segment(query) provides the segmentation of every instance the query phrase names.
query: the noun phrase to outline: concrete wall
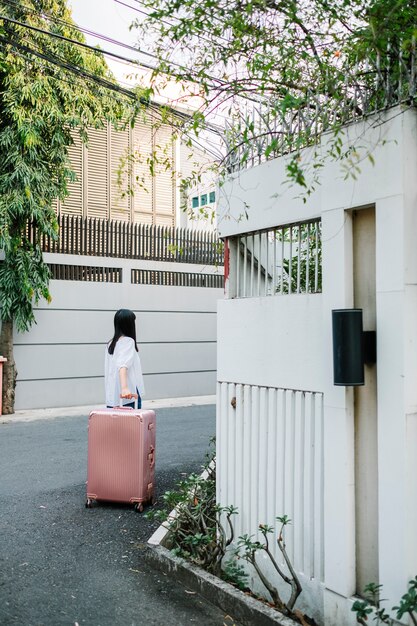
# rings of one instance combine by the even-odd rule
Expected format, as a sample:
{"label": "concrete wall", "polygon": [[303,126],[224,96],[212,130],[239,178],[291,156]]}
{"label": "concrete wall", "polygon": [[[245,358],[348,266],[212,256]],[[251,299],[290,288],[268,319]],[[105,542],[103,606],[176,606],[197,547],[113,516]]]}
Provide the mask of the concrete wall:
{"label": "concrete wall", "polygon": [[[417,118],[415,111],[395,109],[382,116],[345,128],[346,146],[354,140],[362,153],[359,178],[345,178],[339,163],[327,162],[322,171],[322,183],[305,203],[298,196],[301,190],[285,185],[285,157],[234,175],[222,188],[218,221],[220,234],[224,237],[318,217],[322,220],[323,294],[270,296],[262,298],[226,300],[220,304],[218,324],[219,331],[218,374],[219,387],[243,384],[262,389],[323,394],[323,442],[324,476],[322,488],[316,495],[322,502],[316,513],[316,523],[324,515],[324,577],[315,587],[307,584],[303,604],[326,626],[347,626],[356,622],[350,608],[360,580],[356,549],[356,497],[366,478],[366,468],[358,464],[355,472],[355,402],[352,388],[333,386],[331,310],[354,307],[354,268],[352,210],[375,206],[375,275],[377,350],[377,440],[375,444],[378,472],[373,488],[377,495],[376,512],[373,530],[378,536],[376,562],[387,608],[393,606],[405,591],[407,583],[417,572],[417,493],[415,478],[417,451],[417,249],[414,242],[417,228]],[[280,429],[273,448],[267,450],[260,431],[259,445],[246,460],[254,470],[262,463],[265,455],[287,455],[300,447],[304,431],[295,429],[293,438]],[[266,488],[259,484],[259,500],[243,500],[241,515],[255,506],[258,522],[272,523],[273,518],[264,519],[265,501],[276,497],[274,477],[269,473],[264,476]],[[229,452],[236,444],[229,399],[225,391],[219,391],[218,434],[219,441],[229,438]],[[233,461],[226,463],[225,448],[219,445],[219,501],[230,506],[233,492]],[[302,484],[294,481],[294,474],[288,473],[285,489],[293,489],[296,502],[303,497]],[[246,419],[256,431],[254,407],[247,407]],[[257,532],[251,517],[243,532]],[[373,151],[375,166],[365,157],[368,149]],[[302,156],[306,163],[312,155],[307,149]],[[233,284],[233,264],[231,260],[229,281]],[[271,511],[270,515],[284,513],[288,511]],[[321,149],[326,150],[325,136]],[[229,484],[226,492],[220,485]],[[249,218],[242,219],[246,209]]]}
{"label": "concrete wall", "polygon": [[28,333],[15,335],[15,357],[18,373],[15,409],[97,404],[104,404],[104,382],[103,373],[105,344],[112,338],[114,312],[121,307],[135,310],[137,334],[148,399],[214,394],[216,381],[216,314],[217,300],[223,297],[223,289],[130,284],[130,272],[132,268],[209,273],[222,273],[222,268],[218,268],[183,264],[146,262],[51,254],[45,254],[46,262],[123,268],[123,280],[121,284],[59,280],[52,280],[50,285],[52,298],[51,305],[41,301],[35,310],[36,323]]}

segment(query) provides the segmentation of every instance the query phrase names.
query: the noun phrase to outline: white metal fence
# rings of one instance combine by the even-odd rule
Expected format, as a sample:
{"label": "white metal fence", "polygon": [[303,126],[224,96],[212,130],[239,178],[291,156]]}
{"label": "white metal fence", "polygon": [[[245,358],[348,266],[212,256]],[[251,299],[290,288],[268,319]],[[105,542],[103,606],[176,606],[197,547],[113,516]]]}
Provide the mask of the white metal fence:
{"label": "white metal fence", "polygon": [[[220,382],[218,386],[217,429],[218,500],[223,506],[234,505],[240,510],[234,521],[236,537],[244,533],[253,534],[258,540],[262,539],[258,529],[259,523],[273,525],[277,516],[288,515],[292,521],[286,532],[287,551],[297,571],[318,582],[324,580],[323,478],[324,467],[323,393]],[[274,555],[281,561],[277,547]]]}
{"label": "white metal fence", "polygon": [[322,279],[321,258],[321,221],[317,219],[237,236],[229,239],[230,244],[235,246],[235,267],[230,266],[230,275],[235,277],[235,292],[233,296],[238,298],[249,297],[321,292]]}

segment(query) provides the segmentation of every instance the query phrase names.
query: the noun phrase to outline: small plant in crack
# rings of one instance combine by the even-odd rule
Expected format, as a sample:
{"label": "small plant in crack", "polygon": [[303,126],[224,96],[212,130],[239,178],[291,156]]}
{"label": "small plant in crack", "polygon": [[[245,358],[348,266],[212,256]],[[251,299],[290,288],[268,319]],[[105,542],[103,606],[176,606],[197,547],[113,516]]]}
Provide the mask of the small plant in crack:
{"label": "small plant in crack", "polygon": [[[287,553],[284,536],[284,529],[291,521],[287,515],[275,518],[280,524],[280,528],[278,533],[277,544],[289,571],[289,575],[280,567],[271,550],[270,546],[269,535],[274,533],[274,527],[263,524],[259,524],[259,529],[263,537],[263,542],[253,540],[253,535],[244,535],[238,538],[236,554],[239,557],[244,559],[253,566],[260,579],[270,594],[273,604],[280,610],[286,614],[291,615],[296,601],[302,590],[302,587]],[[258,563],[256,556],[261,551],[266,553],[273,567],[283,581],[289,585],[291,589],[290,600],[286,603],[283,601],[277,588],[267,577]]]}
{"label": "small plant in crack", "polygon": [[[233,541],[234,537],[232,518],[237,512],[237,508],[233,506],[220,507],[216,502],[216,484],[215,480],[216,470],[214,455],[205,466],[205,475],[190,474],[186,479],[179,482],[176,490],[164,492],[163,498],[163,508],[159,510],[153,510],[148,513],[148,517],[155,519],[166,525],[169,530],[169,546],[173,553],[186,558],[214,574],[220,576],[222,572],[222,562],[228,548]],[[229,576],[233,575],[229,565]]]}
{"label": "small plant in crack", "polygon": [[356,621],[363,626],[369,625],[371,619],[377,625],[386,624],[389,626],[394,626],[397,622],[396,620],[401,620],[404,616],[408,616],[412,625],[417,626],[417,576],[409,582],[407,591],[402,597],[398,606],[395,606],[391,609],[396,612],[396,619],[391,618],[387,611],[380,604],[385,601],[379,597],[382,589],[382,585],[374,583],[368,584],[364,589],[364,599],[355,601],[352,607],[352,611],[356,613]]}

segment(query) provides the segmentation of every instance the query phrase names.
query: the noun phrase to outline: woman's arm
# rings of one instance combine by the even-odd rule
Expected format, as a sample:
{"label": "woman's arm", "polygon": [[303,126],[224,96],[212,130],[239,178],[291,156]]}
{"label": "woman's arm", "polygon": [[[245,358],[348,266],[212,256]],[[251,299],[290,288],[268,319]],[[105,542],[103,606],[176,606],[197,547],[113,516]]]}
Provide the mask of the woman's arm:
{"label": "woman's arm", "polygon": [[133,361],[135,353],[134,340],[126,337],[121,337],[116,345],[117,352],[116,359],[116,366],[118,371],[120,386],[120,393],[121,397],[130,399],[136,397],[134,390],[129,390],[128,375],[128,371],[133,365]]}
{"label": "woman's arm", "polygon": [[120,368],[119,369],[119,377],[121,393],[121,397],[131,399],[132,397],[136,397],[136,394],[130,392],[128,385],[127,376],[127,367],[122,367]]}

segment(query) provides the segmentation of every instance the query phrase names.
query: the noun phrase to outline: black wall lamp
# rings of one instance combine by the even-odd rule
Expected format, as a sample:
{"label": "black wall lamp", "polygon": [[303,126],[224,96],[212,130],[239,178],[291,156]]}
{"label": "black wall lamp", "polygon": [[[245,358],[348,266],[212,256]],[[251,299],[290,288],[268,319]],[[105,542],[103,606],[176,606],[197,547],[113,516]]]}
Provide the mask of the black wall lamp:
{"label": "black wall lamp", "polygon": [[364,364],[370,365],[376,363],[376,331],[363,331],[363,320],[362,309],[338,309],[332,311],[333,345],[333,359],[334,385],[343,386],[355,386],[364,385]]}

